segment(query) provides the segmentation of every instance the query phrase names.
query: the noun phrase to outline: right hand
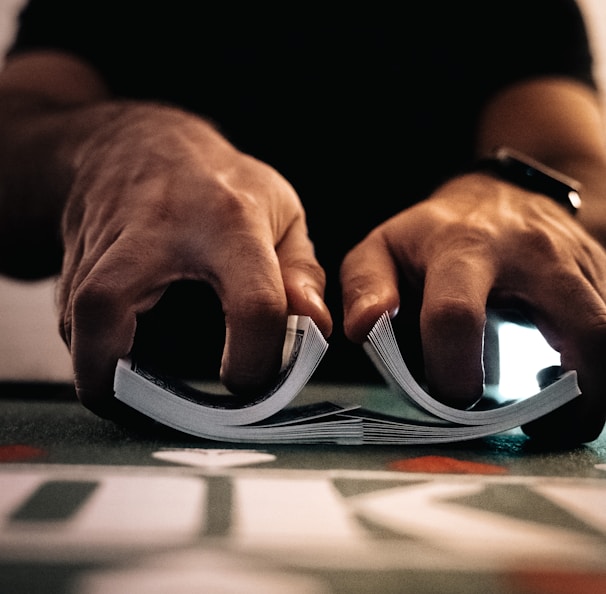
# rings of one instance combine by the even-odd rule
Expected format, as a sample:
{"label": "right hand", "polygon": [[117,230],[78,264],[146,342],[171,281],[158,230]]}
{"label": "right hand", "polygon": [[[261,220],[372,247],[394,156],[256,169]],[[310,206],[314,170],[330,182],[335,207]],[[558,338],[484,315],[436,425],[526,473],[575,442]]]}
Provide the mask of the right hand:
{"label": "right hand", "polygon": [[77,395],[84,405],[101,416],[115,416],[112,382],[117,359],[128,355],[132,348],[138,316],[154,306],[171,283],[181,280],[194,280],[209,284],[219,297],[225,316],[226,338],[221,365],[221,381],[232,391],[247,395],[266,389],[275,378],[280,365],[287,314],[310,315],[327,337],[333,324],[323,299],[325,280],[309,239],[302,204],[290,184],[272,168],[235,149],[205,121],[175,109],[126,103],[121,111],[86,142],[76,158],[74,179],[63,217],[64,262],[58,294],[61,335],[71,351]]}

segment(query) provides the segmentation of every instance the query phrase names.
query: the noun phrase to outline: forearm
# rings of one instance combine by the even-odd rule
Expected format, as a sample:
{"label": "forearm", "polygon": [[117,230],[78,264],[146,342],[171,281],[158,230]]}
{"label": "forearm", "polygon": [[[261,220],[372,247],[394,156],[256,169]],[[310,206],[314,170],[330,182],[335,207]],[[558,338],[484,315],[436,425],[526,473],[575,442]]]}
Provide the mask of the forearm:
{"label": "forearm", "polygon": [[545,79],[520,84],[504,91],[487,106],[480,123],[478,137],[478,154],[483,156],[499,145],[510,146],[578,180],[582,185],[583,206],[578,215],[578,220],[602,245],[606,246],[606,128],[598,95],[590,89],[574,82],[554,79]]}
{"label": "forearm", "polygon": [[0,97],[0,221],[0,272],[12,276],[27,278],[35,278],[56,273],[59,269],[61,260],[60,218],[67,191],[68,167],[58,164],[62,159],[55,149],[47,150],[54,137],[59,137],[63,116],[44,115],[47,110],[40,105],[40,100],[14,93]]}
{"label": "forearm", "polygon": [[594,158],[587,158],[578,162],[571,161],[561,168],[567,167],[573,176],[581,182],[582,207],[578,212],[578,220],[587,231],[600,242],[602,246],[606,247],[606,159]]}
{"label": "forearm", "polygon": [[0,205],[0,272],[15,277],[34,278],[55,274],[60,270],[62,249],[60,233],[61,219],[74,173],[76,155],[85,140],[93,131],[101,115],[99,108],[58,106],[35,94],[14,92],[5,92],[0,95]]}
{"label": "forearm", "polygon": [[109,98],[108,89],[95,70],[76,58],[60,52],[35,52],[14,57],[7,61],[0,75],[0,273],[27,278],[34,278],[56,273],[59,269],[61,261],[60,220],[70,183],[73,155],[80,134],[85,133],[91,122],[82,130],[81,123],[86,121],[86,107]]}

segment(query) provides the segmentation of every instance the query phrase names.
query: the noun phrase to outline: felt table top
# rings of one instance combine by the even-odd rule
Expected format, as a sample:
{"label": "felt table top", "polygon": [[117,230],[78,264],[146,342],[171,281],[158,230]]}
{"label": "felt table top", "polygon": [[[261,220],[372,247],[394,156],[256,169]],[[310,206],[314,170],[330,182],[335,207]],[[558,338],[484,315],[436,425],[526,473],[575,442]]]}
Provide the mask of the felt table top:
{"label": "felt table top", "polygon": [[[534,443],[517,430],[469,442],[433,446],[248,445],[207,441],[157,427],[126,428],[95,416],[77,403],[71,385],[7,383],[0,385],[0,592],[13,594],[42,592],[64,594],[159,592],[367,593],[434,592],[553,593],[606,592],[606,432],[593,442],[573,449],[550,449]],[[337,386],[320,386],[329,395]]]}

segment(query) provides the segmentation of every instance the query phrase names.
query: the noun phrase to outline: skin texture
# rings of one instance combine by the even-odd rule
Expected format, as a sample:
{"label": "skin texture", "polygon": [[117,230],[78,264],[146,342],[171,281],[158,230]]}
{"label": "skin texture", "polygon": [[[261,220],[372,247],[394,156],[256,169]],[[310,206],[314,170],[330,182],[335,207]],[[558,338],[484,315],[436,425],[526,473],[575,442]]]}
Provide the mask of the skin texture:
{"label": "skin texture", "polygon": [[[303,208],[294,190],[275,170],[234,148],[205,121],[175,109],[153,105],[107,102],[103,86],[85,66],[59,54],[45,55],[22,59],[8,66],[3,80],[5,105],[14,106],[10,127],[18,136],[21,118],[36,122],[36,133],[27,146],[30,152],[44,151],[48,136],[57,147],[52,160],[38,173],[39,179],[53,180],[46,187],[57,187],[56,179],[66,179],[52,199],[49,214],[60,227],[64,245],[63,267],[57,294],[61,335],[72,353],[77,393],[84,405],[102,416],[115,416],[112,383],[116,360],[130,352],[136,327],[136,315],[150,309],[175,280],[197,280],[209,283],[220,297],[225,315],[227,335],[220,377],[229,388],[242,394],[259,392],[274,380],[279,368],[287,316],[291,311],[311,316],[326,335],[331,334],[332,320],[323,300],[324,273],[315,259],[307,231]],[[90,95],[76,84],[76,78],[92,81]],[[38,210],[42,197],[30,196],[31,212]],[[13,232],[16,250],[32,249],[18,244],[22,236]],[[44,77],[28,79],[27,73],[44,73]],[[30,100],[24,110],[21,95]]]}
{"label": "skin texture", "polygon": [[[26,245],[22,231],[36,225],[61,231],[63,261],[58,296],[60,331],[72,355],[78,396],[86,407],[103,416],[115,416],[111,384],[116,361],[132,348],[137,315],[150,309],[174,280],[199,280],[209,283],[219,295],[226,318],[227,336],[221,367],[222,381],[233,390],[252,394],[270,384],[278,369],[287,313],[310,315],[327,337],[332,332],[331,316],[323,301],[324,273],[313,255],[302,206],[293,188],[277,171],[232,147],[208,122],[174,108],[113,100],[95,71],[69,55],[35,52],[10,61],[0,77],[0,155],[5,155],[0,175],[4,188],[18,188],[19,209],[0,199],[2,254],[18,248],[25,255],[19,273],[29,277],[52,271],[37,269],[41,245]],[[599,103],[593,91],[565,79],[527,81],[503,90],[485,108],[477,134],[477,156],[506,144],[578,179],[583,183],[583,209],[577,220],[547,197],[531,193],[481,173],[468,173],[448,181],[422,202],[382,223],[346,255],[341,272],[346,334],[353,342],[362,342],[377,317],[385,310],[401,315],[422,297],[420,323],[427,378],[435,397],[456,406],[468,406],[481,394],[483,379],[482,347],[486,304],[520,307],[561,354],[564,368],[577,369],[583,396],[576,402],[524,429],[532,436],[569,442],[592,441],[604,427],[606,377],[601,360],[606,344],[606,151]],[[26,161],[36,167],[36,184],[26,184]]]}
{"label": "skin texture", "polygon": [[527,433],[547,439],[586,441],[595,440],[604,425],[606,376],[601,360],[606,347],[606,258],[604,248],[606,177],[603,125],[595,96],[585,88],[565,80],[548,79],[533,81],[503,91],[485,110],[477,144],[480,156],[499,144],[512,146],[582,181],[584,201],[580,217],[574,218],[548,197],[526,191],[481,173],[468,174],[447,182],[426,200],[383,223],[348,254],[340,272],[344,293],[346,334],[360,343],[378,315],[385,310],[395,312],[413,298],[399,293],[399,281],[413,294],[422,292],[421,329],[427,377],[433,394],[449,404],[470,406],[483,391],[482,346],[486,304],[520,307],[560,354],[564,369],[577,369],[583,396],[576,402],[526,427]]}

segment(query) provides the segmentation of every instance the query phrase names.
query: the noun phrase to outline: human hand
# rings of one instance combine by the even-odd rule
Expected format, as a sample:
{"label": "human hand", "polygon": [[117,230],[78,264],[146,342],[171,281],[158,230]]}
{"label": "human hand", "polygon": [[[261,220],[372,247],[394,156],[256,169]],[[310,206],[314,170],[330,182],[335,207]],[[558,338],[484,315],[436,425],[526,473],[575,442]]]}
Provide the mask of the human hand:
{"label": "human hand", "polygon": [[530,193],[483,174],[467,174],[444,184],[427,200],[393,217],[374,230],[345,257],[340,275],[343,289],[345,333],[354,342],[362,342],[375,320],[387,309],[393,315],[421,299],[420,328],[426,377],[431,394],[445,403],[462,408],[472,405],[483,391],[483,336],[487,306],[519,308],[537,326],[551,346],[560,353],[563,369],[577,369],[582,397],[523,428],[527,434],[551,441],[574,443],[591,441],[600,434],[606,419],[606,366],[603,359],[606,348],[606,252],[571,216],[547,197]]}
{"label": "human hand", "polygon": [[207,282],[219,296],[225,317],[226,339],[221,365],[221,379],[228,388],[240,394],[258,393],[274,381],[279,369],[288,313],[311,316],[325,335],[331,334],[331,318],[323,300],[324,274],[313,254],[313,247],[308,237],[303,208],[292,186],[272,168],[236,150],[206,122],[177,110],[132,104],[108,122],[82,147],[75,163],[75,174],[62,223],[65,254],[58,295],[61,334],[72,354],[77,394],[83,404],[101,416],[115,416],[112,382],[117,359],[130,354],[139,315],[153,308],[170,284],[182,280]]}

